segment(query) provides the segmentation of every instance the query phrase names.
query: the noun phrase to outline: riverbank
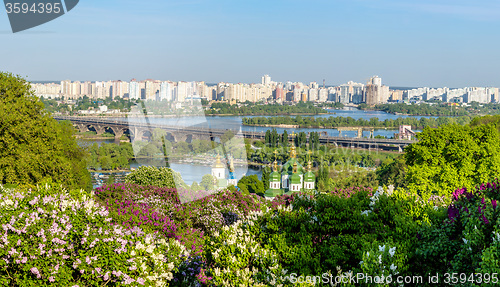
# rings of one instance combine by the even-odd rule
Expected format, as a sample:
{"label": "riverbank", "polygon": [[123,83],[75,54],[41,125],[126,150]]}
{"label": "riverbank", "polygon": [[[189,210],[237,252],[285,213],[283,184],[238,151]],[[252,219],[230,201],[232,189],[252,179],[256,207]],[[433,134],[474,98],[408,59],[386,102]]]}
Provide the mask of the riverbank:
{"label": "riverbank", "polygon": [[[142,114],[96,114],[94,115],[72,115],[72,117],[85,118],[140,118],[144,117],[157,118],[180,118],[198,116],[203,116],[200,114],[184,114],[176,115],[178,114],[172,115],[156,115],[150,114],[146,115]],[[213,117],[217,117],[246,116],[303,116],[308,116],[325,115],[331,113],[326,112],[322,113],[273,113],[272,115],[265,113],[258,113],[236,114],[210,114],[204,113],[204,116]],[[67,115],[57,115],[60,116],[69,116]]]}
{"label": "riverbank", "polygon": [[[75,138],[83,140],[115,140],[115,138],[113,137],[94,136],[87,136],[79,135],[75,135]],[[130,142],[130,140],[126,139],[120,139],[120,142]]]}
{"label": "riverbank", "polygon": [[[295,129],[299,128],[306,129],[329,129],[346,128],[353,127],[351,126],[340,126],[336,127],[316,126],[295,125],[287,125],[283,124],[273,125],[266,124],[266,125],[251,124],[247,124],[243,123],[244,126],[264,127],[285,128]],[[376,130],[397,130],[397,127],[361,127],[364,128],[372,128]]]}

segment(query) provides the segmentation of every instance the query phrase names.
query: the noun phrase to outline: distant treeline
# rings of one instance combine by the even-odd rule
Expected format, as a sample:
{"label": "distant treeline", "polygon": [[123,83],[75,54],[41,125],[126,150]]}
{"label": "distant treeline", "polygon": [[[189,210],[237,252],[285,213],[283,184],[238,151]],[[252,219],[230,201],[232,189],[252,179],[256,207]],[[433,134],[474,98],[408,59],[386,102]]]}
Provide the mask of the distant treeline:
{"label": "distant treeline", "polygon": [[462,116],[476,114],[496,114],[500,113],[500,105],[496,103],[480,104],[476,102],[472,102],[467,106],[453,106],[448,103],[436,102],[432,104],[423,103],[417,104],[394,103],[396,104],[383,104],[370,107],[365,104],[361,104],[357,107],[362,110],[367,109],[378,110],[394,114],[398,113],[419,116]]}
{"label": "distant treeline", "polygon": [[324,109],[315,106],[311,103],[299,103],[296,105],[290,105],[272,104],[268,105],[256,104],[247,102],[240,105],[231,105],[227,103],[213,103],[210,108],[205,111],[206,114],[213,115],[221,114],[242,115],[276,115],[299,114],[314,114],[327,113]]}
{"label": "distant treeline", "polygon": [[284,125],[296,125],[302,128],[325,128],[348,127],[366,127],[389,128],[396,128],[402,125],[410,125],[414,128],[435,127],[453,123],[464,125],[470,123],[473,118],[472,116],[449,117],[427,118],[409,118],[387,119],[382,121],[377,118],[372,118],[368,120],[362,119],[355,119],[351,117],[337,117],[319,118],[298,116],[294,117],[263,117],[243,118],[242,121],[243,125],[269,125],[273,126]]}

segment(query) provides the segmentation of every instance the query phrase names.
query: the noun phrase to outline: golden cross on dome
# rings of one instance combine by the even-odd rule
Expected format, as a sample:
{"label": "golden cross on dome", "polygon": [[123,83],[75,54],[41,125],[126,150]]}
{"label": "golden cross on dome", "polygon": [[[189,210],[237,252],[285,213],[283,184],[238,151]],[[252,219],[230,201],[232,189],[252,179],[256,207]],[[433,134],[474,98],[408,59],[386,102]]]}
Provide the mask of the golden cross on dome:
{"label": "golden cross on dome", "polygon": [[293,137],[294,137],[298,134],[295,134],[294,130],[291,135]]}

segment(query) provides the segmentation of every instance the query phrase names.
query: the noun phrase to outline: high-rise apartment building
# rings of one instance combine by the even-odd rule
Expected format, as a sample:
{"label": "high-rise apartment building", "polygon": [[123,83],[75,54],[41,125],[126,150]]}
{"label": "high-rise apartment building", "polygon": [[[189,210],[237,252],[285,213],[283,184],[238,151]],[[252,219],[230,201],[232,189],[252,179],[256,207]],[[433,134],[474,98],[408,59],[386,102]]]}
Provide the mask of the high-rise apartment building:
{"label": "high-rise apartment building", "polygon": [[377,76],[373,76],[368,82],[365,88],[365,95],[366,97],[365,101],[367,105],[374,105],[378,104],[385,103],[388,101],[389,95],[389,87],[387,86],[383,86],[382,83],[381,78]]}
{"label": "high-rise apartment building", "polygon": [[267,85],[271,85],[271,78],[270,76],[266,74],[266,75],[263,76],[261,80],[261,84],[267,86]]}

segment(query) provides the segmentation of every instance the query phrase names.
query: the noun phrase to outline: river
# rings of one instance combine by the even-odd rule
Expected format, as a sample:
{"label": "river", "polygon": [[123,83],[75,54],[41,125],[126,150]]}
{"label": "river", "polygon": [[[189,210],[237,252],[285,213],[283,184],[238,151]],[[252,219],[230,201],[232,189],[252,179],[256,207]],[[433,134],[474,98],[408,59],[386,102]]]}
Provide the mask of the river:
{"label": "river", "polygon": [[[141,117],[119,118],[106,118],[110,120],[140,122],[154,124],[162,124],[185,127],[202,124],[214,129],[218,129],[239,128],[243,131],[248,131],[265,132],[270,127],[264,127],[242,126],[242,117],[256,117],[254,116],[203,116],[196,115],[191,117],[187,116],[174,118]],[[368,120],[372,118],[377,118],[381,121],[388,119],[392,119],[412,117],[421,118],[421,117],[432,118],[429,116],[415,116],[395,115],[380,111],[364,111],[348,107],[343,109],[332,109],[326,110],[328,114],[309,116],[303,116],[307,117],[321,118],[333,116],[350,117],[356,119],[363,119]],[[188,163],[171,163],[170,165],[173,170],[180,172],[184,181],[190,185],[195,181],[199,183],[203,175],[211,173],[211,167],[207,165],[200,165]],[[331,136],[338,136],[338,129],[325,129],[285,128],[290,133],[293,131],[297,132],[309,132],[313,131],[325,133]],[[240,178],[244,175],[248,175],[257,174],[260,178],[261,170],[245,167],[235,167],[235,174],[236,178]],[[393,129],[376,129],[373,136],[381,135],[390,138],[397,131]],[[95,140],[91,141],[85,140],[81,140],[81,145],[87,145],[95,142],[99,144],[104,143],[113,143],[114,139],[107,139],[103,140]],[[345,137],[356,137],[356,131],[346,131],[341,133]],[[136,162],[131,164],[131,168],[136,168],[142,165],[152,165],[146,161],[139,163]],[[102,184],[102,180],[99,180],[99,174],[94,174],[94,187]],[[278,133],[282,133],[285,129],[283,128],[276,128]],[[363,136],[368,137],[370,132],[364,132]]]}
{"label": "river", "polygon": [[[145,117],[115,118],[106,118],[110,120],[125,121],[137,123],[137,122],[155,124],[163,124],[183,127],[187,127],[200,124],[215,129],[230,129],[238,128],[244,131],[264,132],[272,128],[266,127],[242,126],[242,118],[260,117],[262,116],[202,116],[196,115],[194,116],[188,116],[172,118]],[[381,121],[388,119],[392,119],[412,117],[419,118],[433,118],[430,116],[417,116],[397,115],[391,114],[381,111],[365,111],[350,107],[346,107],[343,109],[331,109],[325,110],[328,114],[305,116],[304,117],[324,118],[332,116],[350,117],[354,119],[361,119],[369,120],[372,118],[377,118]],[[338,129],[318,129],[296,128],[275,128],[279,134],[286,130],[289,134],[293,131],[297,132],[308,132],[315,131],[325,133],[330,136],[339,136]],[[374,136],[381,135],[389,138],[393,136],[397,129],[388,129],[382,128],[374,130]],[[342,131],[342,137],[356,137],[357,131]],[[370,132],[364,131],[363,136],[368,137]],[[269,118],[274,116],[265,116]]]}

